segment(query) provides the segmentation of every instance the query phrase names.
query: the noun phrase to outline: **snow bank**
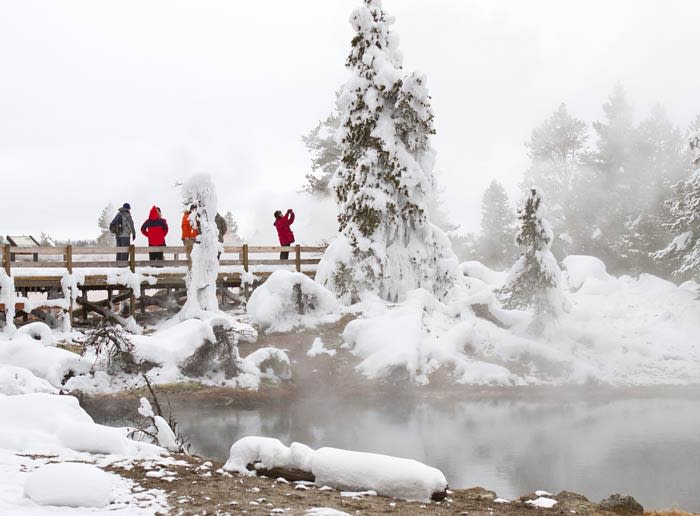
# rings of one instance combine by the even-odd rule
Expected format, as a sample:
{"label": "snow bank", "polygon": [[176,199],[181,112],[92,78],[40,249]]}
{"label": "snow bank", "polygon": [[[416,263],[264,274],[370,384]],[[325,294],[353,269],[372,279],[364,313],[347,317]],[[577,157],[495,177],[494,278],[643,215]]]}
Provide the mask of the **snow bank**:
{"label": "snow bank", "polygon": [[338,301],[331,292],[302,273],[279,270],[273,273],[265,282],[254,290],[247,304],[247,313],[252,322],[271,332],[282,332],[289,331],[297,327],[314,327],[320,324],[331,323],[336,321],[340,318]]}
{"label": "snow bank", "polygon": [[59,391],[47,381],[37,377],[28,369],[4,364],[0,364],[0,394],[10,395],[25,394],[38,392],[49,393],[56,393]]}
{"label": "snow bank", "polygon": [[564,270],[564,283],[571,289],[578,289],[588,280],[595,280],[603,282],[611,280],[611,277],[607,273],[605,264],[599,259],[593,256],[577,255],[569,255],[563,259]]}
{"label": "snow bank", "polygon": [[460,264],[460,269],[463,275],[481,280],[486,284],[490,286],[499,287],[503,285],[509,273],[503,272],[495,271],[477,261],[467,261]]}
{"label": "snow bank", "polygon": [[[425,291],[417,290],[409,293],[403,304],[375,304],[362,317],[348,323],[342,335],[344,346],[360,359],[356,369],[370,379],[405,379],[420,384],[428,383],[431,374],[444,367],[451,372],[455,382],[476,385],[536,385],[600,383],[614,385],[676,385],[700,383],[700,349],[697,344],[700,333],[700,300],[693,284],[678,286],[646,273],[637,278],[608,276],[603,264],[595,258],[579,256],[566,261],[569,284],[578,290],[568,293],[569,309],[537,336],[527,330],[533,312],[504,310],[495,303],[492,292],[479,278],[448,301],[441,302]],[[493,319],[475,316],[471,308],[476,303],[487,306]]]}
{"label": "snow bank", "polygon": [[26,481],[24,489],[25,496],[37,503],[43,505],[78,507],[92,507],[101,508],[109,505],[113,488],[115,484],[115,475],[105,472],[93,465],[78,463],[58,463],[47,465],[32,473]]}
{"label": "snow bank", "polygon": [[247,465],[252,464],[258,469],[268,469],[275,468],[296,469],[312,473],[318,486],[327,486],[350,491],[359,491],[372,490],[379,494],[403,499],[428,501],[436,493],[443,493],[447,488],[447,481],[440,471],[414,460],[378,454],[352,451],[333,448],[322,448],[316,451],[300,443],[293,443],[289,448],[277,439],[253,436],[248,436],[239,440],[232,445],[229,458],[224,466],[225,470],[251,475],[256,473],[247,469]]}
{"label": "snow bank", "polygon": [[91,367],[91,363],[82,357],[66,350],[45,345],[43,340],[37,340],[28,334],[19,332],[10,340],[3,340],[0,336],[0,364],[10,365],[27,369],[36,376],[47,381],[55,387],[61,387],[68,376],[76,374],[87,374]]}
{"label": "snow bank", "polygon": [[381,495],[410,500],[429,501],[434,493],[439,493],[447,490],[447,482],[443,473],[438,470],[411,459],[400,458],[384,455],[331,448],[321,448],[313,454],[312,469],[317,485],[326,485],[340,489],[355,491],[372,490]]}
{"label": "snow bank", "polygon": [[13,337],[14,340],[20,336],[27,336],[35,340],[39,341],[46,346],[55,346],[57,341],[56,337],[50,327],[44,323],[40,322],[33,322],[18,328],[16,333]]}

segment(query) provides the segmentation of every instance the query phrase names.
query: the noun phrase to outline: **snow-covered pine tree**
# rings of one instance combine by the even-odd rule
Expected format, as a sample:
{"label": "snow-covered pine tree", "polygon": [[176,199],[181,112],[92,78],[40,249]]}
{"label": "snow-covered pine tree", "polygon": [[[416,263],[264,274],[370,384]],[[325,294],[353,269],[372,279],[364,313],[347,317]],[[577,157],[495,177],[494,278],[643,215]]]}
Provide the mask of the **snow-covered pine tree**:
{"label": "snow-covered pine tree", "polygon": [[655,260],[666,262],[671,262],[674,270],[674,275],[681,279],[690,278],[700,279],[700,129],[690,137],[689,143],[693,156],[693,164],[696,169],[687,180],[676,185],[676,195],[667,203],[672,219],[668,227],[676,236],[668,246],[654,255]]}
{"label": "snow-covered pine tree", "polygon": [[488,266],[500,270],[506,267],[516,255],[516,249],[513,243],[513,234],[515,219],[506,191],[498,181],[493,180],[484,192],[482,199],[482,208],[481,229],[478,241],[478,258]]}
{"label": "snow-covered pine tree", "polygon": [[514,241],[523,248],[523,252],[511,269],[504,285],[498,293],[506,308],[515,309],[533,308],[536,315],[558,315],[563,310],[563,295],[560,285],[561,271],[550,249],[552,238],[552,233],[548,223],[542,217],[542,201],[537,189],[532,187],[522,209],[518,211],[519,228]]}
{"label": "snow-covered pine tree", "polygon": [[314,195],[327,196],[332,194],[330,182],[340,165],[342,150],[340,145],[336,138],[336,134],[340,126],[341,118],[339,107],[340,92],[336,92],[335,109],[326,119],[318,123],[316,127],[306,135],[301,138],[311,155],[312,163],[312,172],[306,174],[306,184],[303,190]]}
{"label": "snow-covered pine tree", "polygon": [[340,96],[341,124],[337,137],[342,149],[341,164],[331,183],[339,204],[339,236],[329,247],[319,267],[316,279],[347,301],[356,299],[362,290],[369,290],[388,300],[402,300],[408,290],[423,287],[439,296],[445,295],[460,277],[457,261],[446,235],[427,220],[427,206],[433,184],[434,152],[430,144],[430,136],[434,133],[432,112],[425,77],[416,73],[406,74],[402,69],[402,57],[398,49],[398,38],[389,29],[394,20],[383,11],[380,0],[364,0],[363,5],[352,13],[350,21],[355,33],[350,54],[346,63],[351,75]]}
{"label": "snow-covered pine tree", "polygon": [[188,293],[187,300],[178,315],[181,320],[201,317],[203,312],[215,312],[219,310],[216,292],[216,284],[219,268],[218,253],[223,249],[218,240],[218,231],[215,221],[217,210],[217,197],[215,187],[208,174],[198,174],[191,177],[182,187],[183,205],[188,206],[194,204],[197,208],[189,215],[192,226],[198,228],[199,235],[191,254],[191,266],[186,279]]}
{"label": "snow-covered pine tree", "polygon": [[100,231],[100,235],[97,237],[96,242],[98,246],[108,246],[114,244],[114,237],[109,230],[109,225],[115,216],[117,211],[112,203],[109,203],[102,211],[98,219],[98,227]]}

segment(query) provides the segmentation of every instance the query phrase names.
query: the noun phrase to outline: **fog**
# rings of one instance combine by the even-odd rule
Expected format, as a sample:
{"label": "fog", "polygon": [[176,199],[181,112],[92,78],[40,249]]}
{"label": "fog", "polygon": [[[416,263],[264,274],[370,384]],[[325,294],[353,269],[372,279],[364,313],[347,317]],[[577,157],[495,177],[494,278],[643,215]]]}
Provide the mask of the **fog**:
{"label": "fog", "polygon": [[[240,223],[242,236],[260,243],[273,242],[272,211],[293,207],[299,212],[300,242],[314,242],[333,229],[333,206],[312,204],[299,193],[311,163],[300,138],[333,108],[333,93],[342,83],[351,34],[348,16],[359,0],[284,2],[176,2],[38,1],[0,0],[0,234],[47,233],[62,239],[95,238],[97,217],[107,203],[131,202],[137,222],[143,219],[153,202],[161,206],[166,218],[177,219],[181,204],[175,182],[194,172],[209,170],[218,186],[222,212],[231,210]],[[513,197],[529,161],[524,144],[533,129],[563,101],[574,116],[591,122],[602,117],[601,106],[617,82],[624,85],[638,114],[646,114],[657,101],[664,105],[672,121],[684,128],[700,110],[700,74],[693,72],[700,38],[697,27],[700,4],[690,1],[605,2],[601,1],[450,1],[384,0],[384,8],[395,17],[406,68],[426,72],[436,117],[439,182],[445,187],[444,202],[450,217],[466,231],[478,229],[481,194],[492,178],[500,179]]]}

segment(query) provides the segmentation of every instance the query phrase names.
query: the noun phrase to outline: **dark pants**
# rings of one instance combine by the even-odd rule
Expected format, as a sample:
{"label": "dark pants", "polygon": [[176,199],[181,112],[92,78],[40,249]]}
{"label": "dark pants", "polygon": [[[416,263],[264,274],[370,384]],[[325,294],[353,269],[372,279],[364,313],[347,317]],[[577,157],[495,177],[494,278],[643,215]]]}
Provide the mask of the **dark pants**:
{"label": "dark pants", "polygon": [[164,253],[162,252],[149,252],[149,259],[152,261],[160,261],[164,260]]}
{"label": "dark pants", "polygon": [[[130,235],[125,237],[116,237],[116,247],[128,247],[131,242]],[[116,253],[116,261],[128,261],[129,257],[129,253]]]}
{"label": "dark pants", "polygon": [[[284,252],[284,251],[280,253],[280,260],[288,260],[289,256],[289,252]],[[281,245],[284,247],[291,246],[293,242],[289,242],[291,243],[283,244]]]}

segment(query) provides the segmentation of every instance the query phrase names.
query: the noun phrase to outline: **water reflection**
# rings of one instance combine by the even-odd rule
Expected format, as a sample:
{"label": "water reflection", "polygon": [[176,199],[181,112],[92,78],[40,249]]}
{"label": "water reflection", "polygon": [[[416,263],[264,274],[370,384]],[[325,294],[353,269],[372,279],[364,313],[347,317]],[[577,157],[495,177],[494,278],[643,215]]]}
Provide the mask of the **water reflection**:
{"label": "water reflection", "polygon": [[276,437],[287,443],[298,441],[314,447],[331,446],[410,457],[442,469],[452,487],[484,486],[509,499],[537,489],[577,491],[596,501],[615,492],[634,495],[647,508],[677,507],[700,512],[700,402],[697,398],[683,399],[654,398],[599,401],[517,400],[442,402],[419,400],[386,401],[375,399],[353,402],[333,400],[305,400],[283,405],[252,410],[182,405],[173,407],[185,431],[191,435],[194,453],[226,459],[230,445],[239,438],[249,434]]}

